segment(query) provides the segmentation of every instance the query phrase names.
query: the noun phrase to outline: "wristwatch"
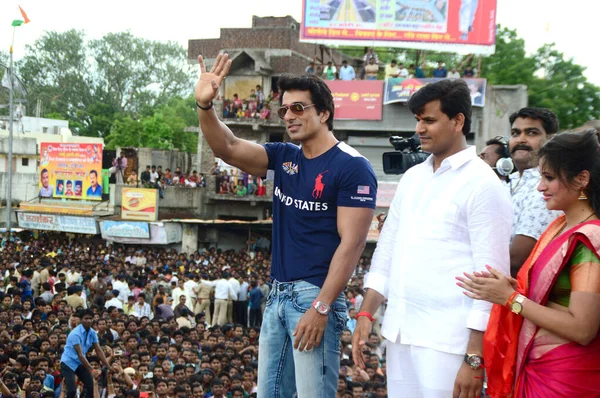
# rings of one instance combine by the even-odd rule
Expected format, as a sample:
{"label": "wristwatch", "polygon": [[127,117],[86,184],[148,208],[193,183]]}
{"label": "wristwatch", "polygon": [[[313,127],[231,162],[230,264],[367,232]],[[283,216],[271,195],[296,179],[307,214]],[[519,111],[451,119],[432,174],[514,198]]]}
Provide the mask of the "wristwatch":
{"label": "wristwatch", "polygon": [[514,298],[510,304],[510,310],[514,313],[518,315],[522,312],[523,308],[523,304],[526,298],[526,297],[520,294],[517,294]]}
{"label": "wristwatch", "polygon": [[318,301],[315,299],[312,304],[312,306],[319,314],[327,316],[331,310],[331,309],[330,305],[320,301]]}
{"label": "wristwatch", "polygon": [[483,357],[480,356],[476,354],[465,354],[464,358],[464,362],[468,364],[472,369],[476,370],[483,367],[484,361]]}

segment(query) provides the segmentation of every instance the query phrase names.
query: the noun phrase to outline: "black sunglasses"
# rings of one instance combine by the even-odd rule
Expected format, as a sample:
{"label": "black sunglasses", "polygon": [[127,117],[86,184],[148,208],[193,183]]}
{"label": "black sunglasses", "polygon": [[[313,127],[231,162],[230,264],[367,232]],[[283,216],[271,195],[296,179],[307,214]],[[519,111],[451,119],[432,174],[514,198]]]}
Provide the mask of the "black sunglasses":
{"label": "black sunglasses", "polygon": [[305,109],[316,105],[314,104],[305,105],[301,103],[293,103],[288,106],[286,105],[280,107],[277,111],[278,116],[282,119],[284,119],[285,115],[286,115],[288,110],[290,110],[296,115],[302,115],[305,110]]}

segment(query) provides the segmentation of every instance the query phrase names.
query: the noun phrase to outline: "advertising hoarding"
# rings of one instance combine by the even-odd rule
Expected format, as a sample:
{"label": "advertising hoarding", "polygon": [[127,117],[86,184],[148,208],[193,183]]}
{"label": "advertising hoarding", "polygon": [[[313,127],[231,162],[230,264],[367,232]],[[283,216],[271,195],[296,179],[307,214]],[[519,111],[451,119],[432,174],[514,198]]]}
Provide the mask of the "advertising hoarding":
{"label": "advertising hoarding", "polygon": [[303,0],[303,19],[301,29],[301,41],[335,45],[346,45],[398,47],[480,54],[493,55],[495,44],[497,0],[308,0]]}
{"label": "advertising hoarding", "polygon": [[134,188],[122,187],[121,218],[125,220],[150,221],[157,221],[158,217],[158,190],[154,189],[138,188]]}
{"label": "advertising hoarding", "polygon": [[18,225],[23,228],[30,229],[56,231],[86,234],[92,234],[94,235],[99,233],[97,223],[95,219],[91,217],[83,217],[63,215],[19,212],[17,217]]}
{"label": "advertising hoarding", "polygon": [[[388,78],[386,81],[384,99],[384,104],[388,104],[398,102],[407,102],[412,95],[425,85],[445,79],[439,78],[411,78],[407,79],[401,78]],[[463,79],[471,91],[472,106],[481,107],[485,106],[485,101],[486,79],[476,78],[467,78]]]}
{"label": "advertising hoarding", "polygon": [[331,91],[333,96],[335,109],[334,114],[334,120],[382,120],[383,92],[383,81],[373,80],[356,80],[350,81],[334,80],[336,81],[325,81]]}
{"label": "advertising hoarding", "polygon": [[111,237],[121,237],[144,238],[148,239],[150,236],[149,224],[146,222],[122,221],[116,221],[106,220],[101,223],[102,233],[105,235]]}
{"label": "advertising hoarding", "polygon": [[106,221],[102,221],[101,225],[102,233],[102,238],[112,242],[131,244],[154,244],[163,245],[181,242],[183,234],[182,229],[182,224],[178,223],[166,223],[158,222],[149,224],[149,238],[130,237],[120,236],[109,236],[106,232]]}
{"label": "advertising hoarding", "polygon": [[92,143],[40,143],[39,192],[39,196],[43,198],[62,198],[84,200],[102,200],[102,194],[102,144]]}

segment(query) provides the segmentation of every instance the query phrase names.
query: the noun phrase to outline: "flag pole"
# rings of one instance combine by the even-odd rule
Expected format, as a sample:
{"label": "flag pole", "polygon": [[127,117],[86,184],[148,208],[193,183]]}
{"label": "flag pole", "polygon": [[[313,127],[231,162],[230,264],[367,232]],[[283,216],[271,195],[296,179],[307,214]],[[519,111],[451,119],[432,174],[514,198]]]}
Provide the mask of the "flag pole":
{"label": "flag pole", "polygon": [[7,169],[8,175],[6,215],[6,226],[8,241],[10,241],[11,235],[12,211],[12,190],[13,168],[12,162],[13,154],[13,129],[14,107],[14,91],[13,68],[13,49],[16,26],[13,26],[13,38],[11,44],[9,53],[10,55],[10,59],[8,72],[9,84],[9,125],[8,148],[8,165]]}

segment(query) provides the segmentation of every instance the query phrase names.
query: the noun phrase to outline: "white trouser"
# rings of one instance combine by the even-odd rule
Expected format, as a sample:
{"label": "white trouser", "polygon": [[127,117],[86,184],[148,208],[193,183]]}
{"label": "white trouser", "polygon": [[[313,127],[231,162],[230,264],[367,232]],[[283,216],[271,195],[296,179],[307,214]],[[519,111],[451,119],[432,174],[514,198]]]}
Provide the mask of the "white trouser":
{"label": "white trouser", "polygon": [[468,33],[470,28],[473,24],[479,0],[462,0],[459,13],[459,31],[463,33]]}
{"label": "white trouser", "polygon": [[387,349],[386,353],[387,363],[388,398],[447,398],[452,397],[456,376],[463,362],[464,356],[446,353],[428,348],[400,344],[387,341]]}

